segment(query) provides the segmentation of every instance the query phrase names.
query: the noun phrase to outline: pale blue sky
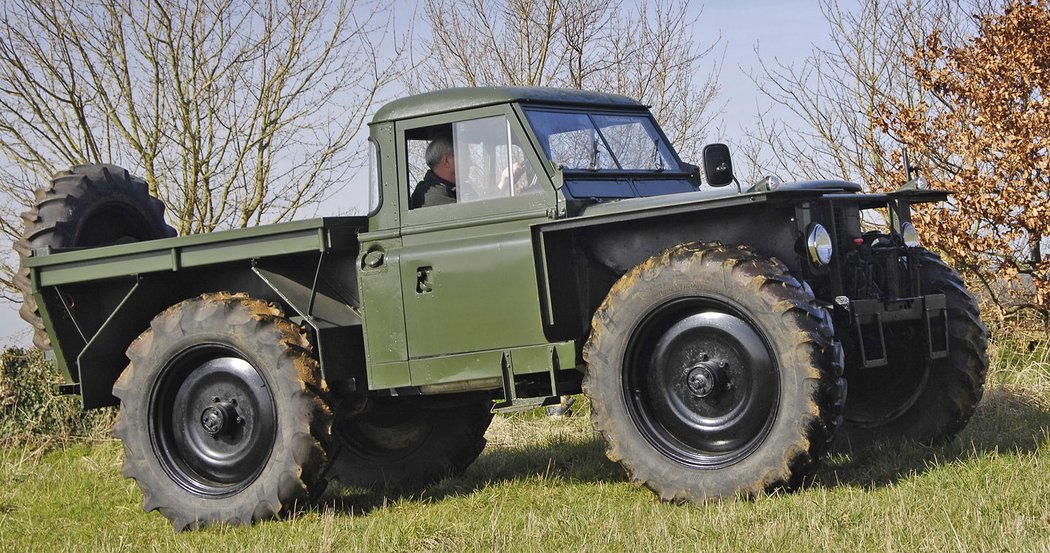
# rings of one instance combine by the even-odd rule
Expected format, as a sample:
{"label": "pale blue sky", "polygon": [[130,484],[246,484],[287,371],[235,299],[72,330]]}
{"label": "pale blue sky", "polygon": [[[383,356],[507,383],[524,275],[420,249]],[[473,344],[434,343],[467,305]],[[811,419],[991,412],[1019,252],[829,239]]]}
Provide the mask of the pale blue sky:
{"label": "pale blue sky", "polygon": [[[822,45],[827,42],[827,25],[815,0],[793,0],[774,2],[758,0],[736,0],[732,1],[710,1],[704,4],[697,3],[693,9],[702,9],[702,14],[694,29],[698,42],[703,44],[720,35],[719,51],[724,47],[725,52],[721,76],[721,102],[725,104],[719,127],[724,132],[719,136],[711,136],[712,141],[731,141],[744,138],[742,130],[750,125],[759,110],[753,84],[748,75],[759,66],[754,47],[759,44],[763,56],[776,57],[784,63],[800,63],[810,52],[814,44]],[[28,345],[30,337],[29,327],[17,315],[17,306],[0,300],[0,345]],[[324,204],[318,215],[345,213],[354,205],[356,199],[352,193],[343,193]],[[788,116],[772,111],[770,117],[784,117]],[[701,78],[708,73],[706,69],[700,72]],[[407,18],[411,10],[404,10]]]}

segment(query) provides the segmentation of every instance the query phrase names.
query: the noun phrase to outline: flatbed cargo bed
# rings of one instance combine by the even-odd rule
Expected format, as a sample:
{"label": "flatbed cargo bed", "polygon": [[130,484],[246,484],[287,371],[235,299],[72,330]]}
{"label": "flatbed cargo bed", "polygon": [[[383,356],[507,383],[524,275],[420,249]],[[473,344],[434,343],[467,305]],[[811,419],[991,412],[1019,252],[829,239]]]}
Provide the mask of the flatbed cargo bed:
{"label": "flatbed cargo bed", "polygon": [[243,260],[310,252],[321,252],[353,247],[356,243],[356,231],[367,227],[367,217],[325,217],[306,220],[254,227],[97,248],[72,248],[43,255],[38,251],[24,263],[34,277],[37,288],[164,271],[172,271]]}

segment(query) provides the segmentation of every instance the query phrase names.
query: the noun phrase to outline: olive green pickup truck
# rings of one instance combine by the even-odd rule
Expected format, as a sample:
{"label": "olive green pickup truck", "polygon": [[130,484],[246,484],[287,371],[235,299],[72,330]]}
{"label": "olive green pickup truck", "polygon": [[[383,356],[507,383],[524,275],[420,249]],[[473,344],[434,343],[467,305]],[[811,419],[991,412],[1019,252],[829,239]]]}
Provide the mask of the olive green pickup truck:
{"label": "olive green pickup truck", "polygon": [[461,472],[481,453],[492,414],[555,404],[560,396],[583,393],[589,397],[593,425],[608,442],[608,456],[665,500],[699,502],[799,486],[830,446],[861,449],[881,440],[948,440],[966,424],[980,398],[987,365],[986,334],[974,300],[956,273],[922,245],[909,217],[912,204],[946,199],[916,179],[893,193],[867,194],[854,182],[830,181],[738,183],[728,148],[718,143],[705,147],[701,168],[682,161],[644,104],[616,95],[559,89],[479,88],[438,91],[397,100],[378,110],[370,125],[368,215],[317,219],[176,238],[143,181],[112,165],[76,166],[39,191],[17,249],[22,258],[23,316],[37,327],[36,345],[51,349],[68,382],[60,389],[81,397],[85,408],[120,405],[114,433],[125,445],[124,475],[138,481],[147,511],[158,510],[179,529],[217,522],[242,523],[277,517],[321,493],[330,479],[347,486],[411,491]]}

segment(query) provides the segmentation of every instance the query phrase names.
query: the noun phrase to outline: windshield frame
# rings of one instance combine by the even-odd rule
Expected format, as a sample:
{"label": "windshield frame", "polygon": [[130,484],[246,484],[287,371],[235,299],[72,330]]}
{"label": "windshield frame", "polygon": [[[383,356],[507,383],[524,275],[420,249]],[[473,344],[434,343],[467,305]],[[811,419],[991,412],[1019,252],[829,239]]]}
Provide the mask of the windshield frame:
{"label": "windshield frame", "polygon": [[[548,169],[576,178],[597,177],[616,175],[630,176],[649,175],[656,179],[665,176],[680,176],[690,174],[690,165],[682,161],[673,145],[667,137],[649,110],[645,108],[634,109],[610,108],[583,105],[575,106],[536,104],[521,104],[523,122],[535,143],[535,149],[543,158]],[[602,145],[617,167],[593,169],[576,167],[565,167],[551,159],[549,144],[545,147],[543,136],[538,131],[531,114],[544,113],[560,113],[586,116],[601,141]],[[623,169],[621,161],[617,157],[607,137],[595,120],[595,116],[601,117],[616,116],[633,117],[646,120],[658,137],[660,156],[674,165],[660,169],[654,167],[639,169]]]}

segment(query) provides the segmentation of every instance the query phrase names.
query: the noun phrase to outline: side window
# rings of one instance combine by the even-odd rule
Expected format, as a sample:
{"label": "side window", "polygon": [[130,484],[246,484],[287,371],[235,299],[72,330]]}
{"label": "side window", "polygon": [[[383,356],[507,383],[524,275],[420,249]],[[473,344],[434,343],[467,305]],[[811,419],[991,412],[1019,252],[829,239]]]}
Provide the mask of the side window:
{"label": "side window", "polygon": [[379,207],[381,198],[381,185],[378,144],[369,138],[368,142],[369,156],[369,189],[367,214],[370,216],[374,214]]}
{"label": "side window", "polygon": [[525,156],[525,152],[513,132],[506,117],[501,115],[406,131],[411,208],[451,203],[464,203],[538,193],[541,189],[536,172]]}
{"label": "side window", "polygon": [[452,133],[452,124],[447,124],[408,130],[406,134],[407,167],[409,188],[409,207],[413,209],[426,206],[455,203],[457,194]]}
{"label": "side window", "polygon": [[456,161],[456,173],[459,179],[460,201],[467,202],[509,197],[540,191],[535,171],[527,161],[521,146],[513,135],[505,115],[459,122],[453,124]]}

